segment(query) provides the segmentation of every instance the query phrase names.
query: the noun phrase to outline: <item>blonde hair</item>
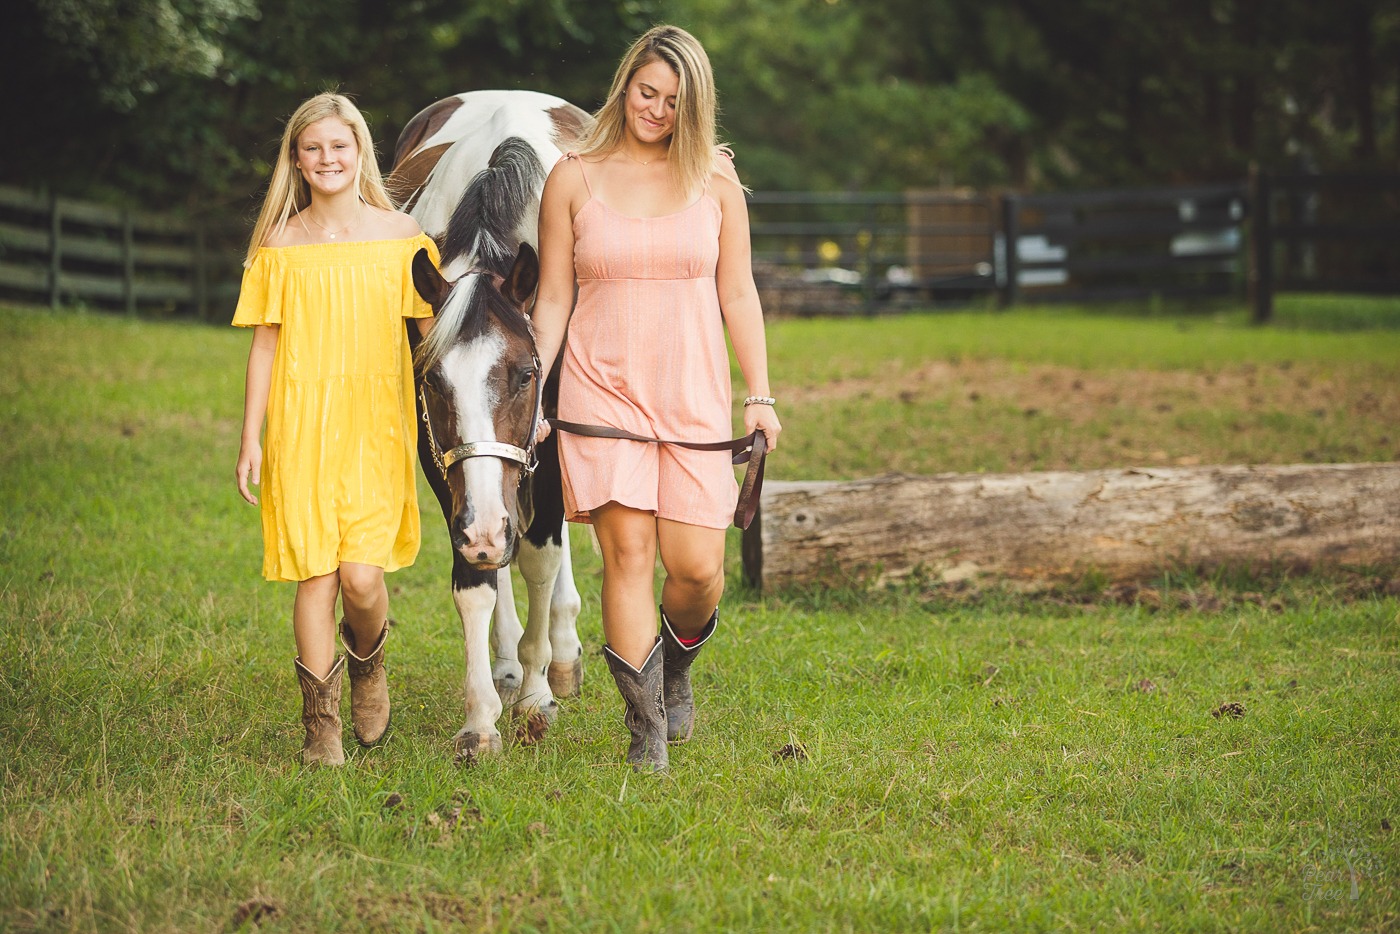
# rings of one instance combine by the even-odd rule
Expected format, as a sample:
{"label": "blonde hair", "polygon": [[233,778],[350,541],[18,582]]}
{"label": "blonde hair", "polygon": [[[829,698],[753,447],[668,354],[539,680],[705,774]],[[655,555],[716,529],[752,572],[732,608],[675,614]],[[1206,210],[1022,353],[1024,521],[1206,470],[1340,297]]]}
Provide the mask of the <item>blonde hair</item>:
{"label": "blonde hair", "polygon": [[718,145],[716,132],[717,94],[710,61],[700,42],[686,30],[671,25],[656,25],[636,40],[618,66],[606,101],[594,116],[595,123],[580,142],[576,151],[582,156],[611,154],[621,146],[625,128],[625,105],[629,83],[640,68],[657,61],[666,63],[678,77],[673,135],[669,144],[668,161],[672,178],[678,188],[688,196],[703,188],[714,169]]}
{"label": "blonde hair", "polygon": [[251,236],[244,262],[245,267],[250,266],[257,252],[274,230],[281,231],[293,214],[310,204],[310,188],[296,167],[296,148],[300,135],[315,122],[332,117],[339,119],[350,128],[358,149],[357,187],[360,199],[371,206],[394,210],[394,206],[385,189],[375,154],[374,143],[363,115],[347,97],[332,93],[323,93],[306,100],[287,120],[269,187]]}

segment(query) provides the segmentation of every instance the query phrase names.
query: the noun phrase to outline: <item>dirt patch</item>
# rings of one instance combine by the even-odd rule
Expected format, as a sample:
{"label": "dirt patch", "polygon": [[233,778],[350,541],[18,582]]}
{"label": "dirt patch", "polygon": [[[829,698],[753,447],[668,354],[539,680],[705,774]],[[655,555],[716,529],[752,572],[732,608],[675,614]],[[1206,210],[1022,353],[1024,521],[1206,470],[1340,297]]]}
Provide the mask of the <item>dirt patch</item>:
{"label": "dirt patch", "polygon": [[1094,409],[1117,407],[1168,412],[1180,407],[1287,410],[1321,416],[1337,410],[1393,423],[1400,414],[1400,392],[1375,393],[1375,379],[1353,378],[1324,369],[1288,363],[1265,367],[1247,363],[1214,371],[1152,370],[1092,371],[1053,365],[1022,365],[996,361],[933,361],[896,376],[840,379],[813,386],[794,386],[785,393],[793,403],[802,405],[858,398],[883,398],[908,404],[931,399],[962,400],[973,404],[1003,402],[1030,414],[1056,415],[1082,423]]}
{"label": "dirt patch", "polygon": [[[890,470],[917,473],[944,471],[1080,469],[1224,463],[1314,463],[1400,460],[1400,394],[1370,368],[1348,369],[1318,364],[1242,364],[1211,370],[1088,370],[1056,365],[1024,365],[1003,361],[933,361],[903,372],[787,387],[784,402],[800,413],[791,423],[790,444],[806,440],[818,447],[832,426],[855,420],[899,432],[900,444],[885,446]],[[836,477],[869,472],[864,465],[831,464]]]}

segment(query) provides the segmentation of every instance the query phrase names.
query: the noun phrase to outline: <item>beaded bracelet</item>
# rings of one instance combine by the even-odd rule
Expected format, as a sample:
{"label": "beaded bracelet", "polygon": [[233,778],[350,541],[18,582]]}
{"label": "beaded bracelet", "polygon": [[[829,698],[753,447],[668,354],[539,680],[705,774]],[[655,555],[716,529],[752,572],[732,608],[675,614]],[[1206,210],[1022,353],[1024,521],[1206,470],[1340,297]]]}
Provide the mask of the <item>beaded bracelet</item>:
{"label": "beaded bracelet", "polygon": [[765,396],[748,396],[742,401],[745,407],[755,404],[774,406],[777,400],[773,397]]}

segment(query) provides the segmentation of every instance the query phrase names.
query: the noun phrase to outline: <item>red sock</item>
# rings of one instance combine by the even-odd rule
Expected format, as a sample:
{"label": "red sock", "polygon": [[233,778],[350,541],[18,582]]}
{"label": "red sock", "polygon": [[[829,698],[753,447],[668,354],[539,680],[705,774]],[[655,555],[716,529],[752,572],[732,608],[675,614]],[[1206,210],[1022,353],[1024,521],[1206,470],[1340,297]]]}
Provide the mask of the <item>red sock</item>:
{"label": "red sock", "polygon": [[684,647],[688,648],[698,644],[702,641],[703,635],[699,635],[693,638],[688,639],[676,635],[676,640]]}

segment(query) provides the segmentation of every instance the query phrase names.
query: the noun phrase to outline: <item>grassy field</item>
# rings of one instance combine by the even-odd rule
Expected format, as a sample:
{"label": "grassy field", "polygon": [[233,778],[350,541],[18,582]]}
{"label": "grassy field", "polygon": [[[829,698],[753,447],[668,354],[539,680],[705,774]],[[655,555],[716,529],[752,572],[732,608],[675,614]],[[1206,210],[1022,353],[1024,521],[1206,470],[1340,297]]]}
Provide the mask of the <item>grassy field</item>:
{"label": "grassy field", "polygon": [[[446,591],[446,540],[425,490],[425,548],[417,565],[390,578],[396,626],[388,659],[396,713],[390,741],[338,770],[302,771],[287,586],[260,582],[257,516],[232,490],[247,334],[219,328],[0,308],[0,613],[0,931],[270,930],[895,931],[961,930],[1393,931],[1400,927],[1399,608],[1396,569],[1351,569],[1313,578],[1187,574],[1132,587],[1083,586],[1033,598],[1003,590],[955,591],[911,581],[894,590],[751,594],[732,584],[719,635],[697,665],[700,725],[666,778],[637,778],[620,763],[626,735],[599,652],[598,565],[586,535],[575,533],[587,681],[546,741],[465,770],[453,765],[449,739],[461,721],[461,643]],[[776,389],[788,428],[769,475],[793,479],[910,471],[1082,468],[1144,463],[1400,460],[1400,329],[1356,327],[1391,313],[1387,305],[1335,315],[1280,299],[1285,328],[1251,330],[1241,314],[1128,316],[1060,310],[949,314],[865,321],[776,321],[769,330]]]}

